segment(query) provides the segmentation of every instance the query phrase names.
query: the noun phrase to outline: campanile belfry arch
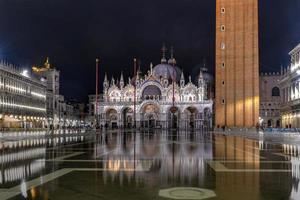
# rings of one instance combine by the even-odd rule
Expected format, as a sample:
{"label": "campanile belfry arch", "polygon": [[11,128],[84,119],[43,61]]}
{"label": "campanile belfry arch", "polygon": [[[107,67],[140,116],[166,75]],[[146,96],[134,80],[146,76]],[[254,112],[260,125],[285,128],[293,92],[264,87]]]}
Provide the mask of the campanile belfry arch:
{"label": "campanile belfry arch", "polygon": [[259,120],[259,58],[258,35],[258,0],[216,0],[216,87],[216,92],[215,109],[216,117],[215,122],[216,126],[241,127],[255,127]]}

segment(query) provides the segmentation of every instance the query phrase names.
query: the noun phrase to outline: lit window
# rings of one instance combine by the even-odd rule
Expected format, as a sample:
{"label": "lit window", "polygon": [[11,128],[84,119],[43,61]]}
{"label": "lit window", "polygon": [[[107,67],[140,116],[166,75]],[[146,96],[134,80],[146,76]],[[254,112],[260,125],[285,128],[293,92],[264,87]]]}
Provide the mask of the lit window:
{"label": "lit window", "polygon": [[221,14],[225,14],[225,8],[223,6],[221,9]]}
{"label": "lit window", "polygon": [[221,44],[221,49],[224,50],[225,48],[225,43],[223,41]]}
{"label": "lit window", "polygon": [[221,65],[222,68],[225,68],[225,62],[222,62]]}
{"label": "lit window", "polygon": [[224,32],[225,30],[225,25],[222,25],[221,27],[221,31]]}

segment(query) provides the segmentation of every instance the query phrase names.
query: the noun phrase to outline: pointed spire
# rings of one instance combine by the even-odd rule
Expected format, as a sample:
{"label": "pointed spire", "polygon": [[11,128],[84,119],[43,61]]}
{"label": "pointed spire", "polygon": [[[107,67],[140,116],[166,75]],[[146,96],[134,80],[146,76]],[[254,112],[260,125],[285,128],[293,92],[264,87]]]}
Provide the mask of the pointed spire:
{"label": "pointed spire", "polygon": [[201,69],[200,70],[198,78],[198,87],[202,87],[204,84],[203,73]]}
{"label": "pointed spire", "polygon": [[162,54],[161,64],[162,63],[166,63],[167,62],[166,57],[167,48],[166,47],[164,42],[161,50]]}
{"label": "pointed spire", "polygon": [[108,90],[109,84],[107,77],[107,74],[105,73],[103,84],[103,88],[105,92],[106,90],[107,88]]}
{"label": "pointed spire", "polygon": [[49,61],[49,57],[46,57],[46,60],[44,64],[44,67],[49,69],[51,66],[50,62]]}
{"label": "pointed spire", "polygon": [[139,78],[140,72],[140,70],[137,70],[136,79],[138,81],[140,77]]}
{"label": "pointed spire", "polygon": [[182,88],[185,84],[185,80],[184,75],[182,70],[181,75],[180,81],[180,85]]}
{"label": "pointed spire", "polygon": [[174,48],[175,47],[171,46],[170,51],[170,59],[168,60],[168,64],[172,65],[176,65],[176,60],[174,56]]}
{"label": "pointed spire", "polygon": [[193,82],[191,80],[191,76],[189,76],[189,83]]}
{"label": "pointed spire", "polygon": [[202,71],[203,71],[207,72],[208,70],[206,64],[206,58],[203,58],[203,64]]}
{"label": "pointed spire", "polygon": [[123,72],[124,71],[121,71],[120,82],[123,81],[124,81]]}
{"label": "pointed spire", "polygon": [[124,81],[123,72],[121,72],[120,83],[120,87],[123,88],[125,84],[124,85]]}
{"label": "pointed spire", "polygon": [[113,87],[115,84],[115,80],[113,76],[112,75],[111,84]]}
{"label": "pointed spire", "polygon": [[201,69],[200,70],[198,79],[203,79],[203,73]]}
{"label": "pointed spire", "polygon": [[108,81],[107,77],[107,73],[105,73],[104,82],[107,82]]}
{"label": "pointed spire", "polygon": [[151,61],[150,66],[150,74],[153,75],[153,65]]}

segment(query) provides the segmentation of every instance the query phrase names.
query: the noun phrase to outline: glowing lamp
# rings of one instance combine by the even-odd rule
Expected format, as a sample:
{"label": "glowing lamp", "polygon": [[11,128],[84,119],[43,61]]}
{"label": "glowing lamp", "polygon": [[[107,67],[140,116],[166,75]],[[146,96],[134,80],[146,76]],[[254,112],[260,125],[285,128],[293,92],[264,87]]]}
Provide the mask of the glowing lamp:
{"label": "glowing lamp", "polygon": [[23,70],[21,73],[21,75],[25,77],[30,78],[28,71],[29,70]]}

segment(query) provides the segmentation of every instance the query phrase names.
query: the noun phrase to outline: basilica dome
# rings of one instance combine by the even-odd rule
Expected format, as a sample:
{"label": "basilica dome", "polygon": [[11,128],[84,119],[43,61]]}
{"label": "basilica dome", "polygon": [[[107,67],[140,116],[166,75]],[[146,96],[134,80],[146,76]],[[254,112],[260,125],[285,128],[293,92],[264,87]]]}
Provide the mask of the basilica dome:
{"label": "basilica dome", "polygon": [[164,63],[162,63],[157,65],[153,68],[153,72],[156,77],[166,77],[170,80],[173,80],[174,77],[176,81],[179,81],[180,79],[181,73],[181,69],[180,71],[179,67],[170,65],[171,64]]}

